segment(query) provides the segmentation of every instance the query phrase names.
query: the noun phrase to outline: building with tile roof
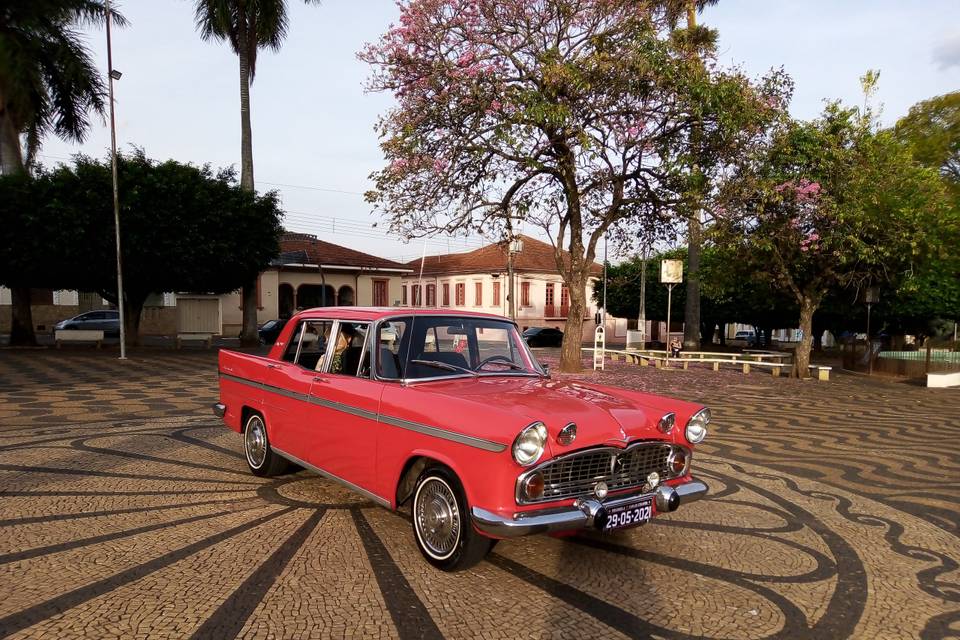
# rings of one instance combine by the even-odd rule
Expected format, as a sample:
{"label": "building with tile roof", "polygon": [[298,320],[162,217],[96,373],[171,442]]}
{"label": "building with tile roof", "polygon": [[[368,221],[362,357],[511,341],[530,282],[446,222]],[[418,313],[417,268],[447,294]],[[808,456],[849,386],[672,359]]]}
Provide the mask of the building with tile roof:
{"label": "building with tile roof", "polygon": [[[401,305],[468,309],[510,316],[507,247],[505,243],[493,243],[469,252],[426,256],[406,263],[411,272],[402,276]],[[516,300],[516,319],[522,328],[533,326],[549,326],[563,330],[569,309],[569,296],[558,266],[556,254],[553,245],[521,234],[514,256],[514,285]],[[594,263],[591,268],[593,276],[586,292],[588,309],[584,319],[585,329],[592,331],[597,306],[592,302],[592,281],[602,275],[602,265]],[[564,251],[560,257],[564,264],[569,264],[569,253]]]}

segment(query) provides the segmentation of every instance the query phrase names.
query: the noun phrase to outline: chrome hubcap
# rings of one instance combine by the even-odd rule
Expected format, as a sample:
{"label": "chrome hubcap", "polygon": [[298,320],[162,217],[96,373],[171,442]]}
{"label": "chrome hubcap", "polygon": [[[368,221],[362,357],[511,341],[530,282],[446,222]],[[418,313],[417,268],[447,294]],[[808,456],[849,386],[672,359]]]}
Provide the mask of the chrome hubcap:
{"label": "chrome hubcap", "polygon": [[436,478],[430,478],[424,482],[418,493],[415,509],[415,519],[421,541],[432,555],[441,559],[451,555],[457,544],[460,534],[460,515],[453,492],[446,483]]}
{"label": "chrome hubcap", "polygon": [[266,436],[263,423],[259,418],[253,417],[247,425],[244,438],[246,454],[249,464],[254,468],[259,468],[264,462],[266,454]]}

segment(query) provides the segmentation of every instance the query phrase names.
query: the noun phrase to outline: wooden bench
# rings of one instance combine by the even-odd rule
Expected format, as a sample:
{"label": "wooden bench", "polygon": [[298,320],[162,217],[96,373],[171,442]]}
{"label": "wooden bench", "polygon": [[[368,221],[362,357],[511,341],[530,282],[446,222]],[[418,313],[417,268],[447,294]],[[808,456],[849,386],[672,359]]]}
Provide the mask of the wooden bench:
{"label": "wooden bench", "polygon": [[55,339],[56,347],[59,349],[64,342],[95,342],[98,349],[101,348],[104,337],[104,330],[57,330],[55,333]]}
{"label": "wooden bench", "polygon": [[213,333],[179,333],[176,338],[176,347],[178,350],[182,348],[183,342],[203,342],[208,350],[212,345]]}
{"label": "wooden bench", "polygon": [[830,372],[833,368],[829,366],[815,365],[809,365],[809,369],[816,371],[818,380],[823,381],[829,381]]}
{"label": "wooden bench", "polygon": [[[768,367],[774,377],[780,376],[783,370],[792,368],[794,364],[782,361],[793,356],[791,354],[781,353],[752,353],[743,358],[742,354],[719,352],[681,352],[680,357],[666,358],[666,351],[655,350],[643,351],[613,350],[609,349],[605,352],[615,362],[622,356],[626,362],[647,366],[651,363],[658,368],[669,367],[669,363],[679,363],[685,371],[691,362],[712,365],[713,371],[719,371],[720,364],[730,364],[740,367],[744,374],[750,373],[752,367]],[[810,370],[816,374],[818,380],[829,381],[831,366],[809,365]],[[584,351],[594,351],[584,347]],[[719,357],[703,357],[710,355]]]}
{"label": "wooden bench", "polygon": [[927,387],[936,388],[944,388],[956,386],[960,386],[960,372],[932,372],[926,374],[927,380]]}

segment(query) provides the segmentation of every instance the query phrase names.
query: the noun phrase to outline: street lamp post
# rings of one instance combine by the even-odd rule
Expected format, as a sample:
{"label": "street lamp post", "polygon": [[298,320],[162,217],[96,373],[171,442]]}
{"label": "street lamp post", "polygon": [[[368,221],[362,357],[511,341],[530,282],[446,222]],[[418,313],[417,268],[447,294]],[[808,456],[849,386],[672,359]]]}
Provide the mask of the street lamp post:
{"label": "street lamp post", "polygon": [[873,354],[870,324],[871,326],[871,308],[874,303],[878,302],[879,294],[879,289],[876,287],[868,287],[865,292],[865,297],[864,301],[867,307],[867,315],[866,338],[868,365],[868,374],[872,374],[873,362]]}
{"label": "street lamp post", "polygon": [[113,82],[121,77],[121,73],[113,69],[112,58],[111,33],[111,15],[110,0],[105,0],[108,76],[108,89],[111,135],[111,151],[113,202],[115,229],[117,275],[117,299],[119,319],[120,339],[120,360],[126,360],[124,299],[123,292],[119,205],[117,169],[115,113]]}

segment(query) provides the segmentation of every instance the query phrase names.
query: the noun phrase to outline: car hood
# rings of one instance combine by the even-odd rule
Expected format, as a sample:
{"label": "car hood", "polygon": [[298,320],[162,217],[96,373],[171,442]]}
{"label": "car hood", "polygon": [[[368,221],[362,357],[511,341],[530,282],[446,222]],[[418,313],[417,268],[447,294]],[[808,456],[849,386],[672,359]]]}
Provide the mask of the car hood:
{"label": "car hood", "polygon": [[[525,377],[496,376],[472,379],[468,378],[412,384],[404,387],[405,407],[426,407],[414,419],[469,435],[509,445],[521,429],[532,422],[542,421],[547,427],[554,456],[569,448],[556,444],[556,434],[571,421],[577,424],[578,436],[571,449],[604,444],[623,446],[634,439],[665,438],[656,426],[660,418],[668,412],[677,413],[677,424],[681,425],[702,406],[666,397],[575,381]],[[681,433],[682,429],[675,429],[669,440]]]}

